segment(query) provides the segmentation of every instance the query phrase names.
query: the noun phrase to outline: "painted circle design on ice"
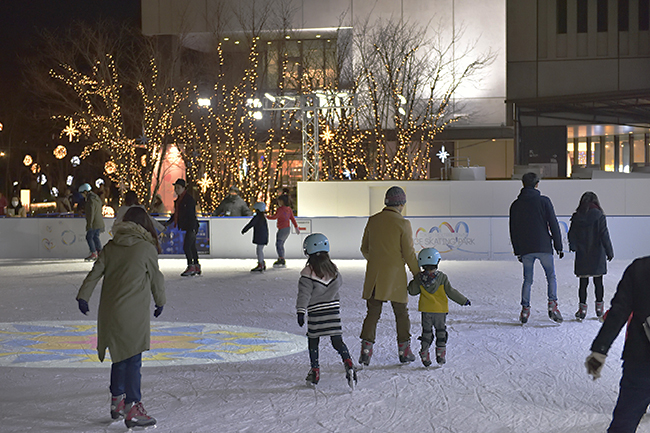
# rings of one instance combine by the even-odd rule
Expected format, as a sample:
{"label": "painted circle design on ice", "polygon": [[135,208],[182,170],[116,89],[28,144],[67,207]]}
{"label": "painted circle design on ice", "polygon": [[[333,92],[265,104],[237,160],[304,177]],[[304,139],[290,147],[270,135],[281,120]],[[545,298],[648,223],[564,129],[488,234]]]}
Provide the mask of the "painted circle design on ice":
{"label": "painted circle design on ice", "polygon": [[[159,322],[152,320],[150,350],[143,352],[143,367],[188,365],[251,361],[283,356],[307,350],[306,337],[279,331],[231,325],[201,323]],[[97,356],[96,344],[97,338],[95,321],[44,321],[31,322],[0,323],[0,366],[55,368],[94,368],[111,367],[110,354],[108,350],[104,363],[100,363]]]}

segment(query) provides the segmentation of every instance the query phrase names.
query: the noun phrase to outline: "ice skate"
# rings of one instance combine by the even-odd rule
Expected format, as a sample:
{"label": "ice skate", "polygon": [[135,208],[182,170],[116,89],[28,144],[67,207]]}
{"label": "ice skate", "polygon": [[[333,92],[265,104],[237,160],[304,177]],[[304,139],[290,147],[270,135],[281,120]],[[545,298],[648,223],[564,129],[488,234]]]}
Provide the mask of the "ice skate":
{"label": "ice skate", "polygon": [[410,342],[406,341],[398,344],[398,351],[399,359],[401,363],[409,363],[415,360],[415,356],[412,352],[410,348]]}
{"label": "ice skate", "polygon": [[595,309],[596,315],[600,322],[604,321],[603,317],[604,311],[604,302],[600,301],[602,302],[596,302],[595,305]]}
{"label": "ice skate", "polygon": [[530,308],[529,306],[527,307],[522,307],[522,308],[519,319],[522,324],[528,323],[526,322],[528,321],[530,314]]}
{"label": "ice skate", "polygon": [[201,269],[201,265],[197,263],[195,264],[194,265],[194,269],[195,275],[201,275],[202,271]]}
{"label": "ice skate", "polygon": [[263,272],[266,268],[264,264],[262,263],[258,263],[258,265],[254,268],[249,271],[251,272]]}
{"label": "ice skate", "polygon": [[446,347],[436,347],[436,362],[440,365],[442,365],[446,363]]}
{"label": "ice skate", "polygon": [[587,304],[583,303],[579,303],[579,307],[577,312],[575,314],[576,320],[581,321],[585,319],[587,311]]}
{"label": "ice skate", "polygon": [[125,403],[126,393],[118,396],[111,396],[110,414],[112,419],[116,420],[125,416],[126,415],[125,408]]}
{"label": "ice skate", "polygon": [[549,301],[548,304],[548,314],[550,319],[557,323],[561,323],[563,322],[563,318],[558,308],[558,306],[557,301]]}
{"label": "ice skate", "polygon": [[360,364],[368,366],[370,362],[373,352],[373,343],[365,340],[362,340],[361,347],[361,352],[359,360],[359,364]]}
{"label": "ice skate", "polygon": [[92,252],[90,255],[85,258],[84,257],[84,261],[96,261],[98,257],[98,256],[97,252]]}
{"label": "ice skate", "polygon": [[188,276],[192,276],[196,274],[196,272],[194,266],[195,265],[188,265],[186,269],[180,275],[184,277]]}
{"label": "ice skate", "polygon": [[320,377],[320,373],[319,368],[311,368],[305,380],[308,385],[314,385],[318,384]]}
{"label": "ice skate", "polygon": [[419,353],[422,364],[426,367],[429,367],[432,363],[428,349],[423,351],[421,350]]}
{"label": "ice skate", "polygon": [[352,359],[348,358],[344,362],[346,373],[346,379],[348,384],[351,389],[355,388],[357,384],[357,369],[353,364]]}
{"label": "ice skate", "polygon": [[134,427],[147,427],[152,426],[156,424],[156,420],[152,417],[148,416],[141,402],[133,402],[128,408],[128,412],[125,418],[126,427],[130,429]]}
{"label": "ice skate", "polygon": [[284,258],[279,258],[273,263],[273,267],[276,268],[285,268],[286,266],[286,262]]}

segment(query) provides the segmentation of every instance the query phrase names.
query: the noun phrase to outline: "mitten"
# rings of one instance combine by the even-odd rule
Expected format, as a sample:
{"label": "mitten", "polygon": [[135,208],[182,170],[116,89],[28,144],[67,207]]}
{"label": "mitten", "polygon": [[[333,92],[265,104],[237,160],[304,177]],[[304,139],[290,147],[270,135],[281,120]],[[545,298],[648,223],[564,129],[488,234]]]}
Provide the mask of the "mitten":
{"label": "mitten", "polygon": [[465,306],[471,306],[471,301],[468,299],[467,299],[464,305]]}
{"label": "mitten", "polygon": [[592,375],[594,380],[601,377],[601,372],[603,368],[606,359],[606,355],[601,353],[596,352],[592,352],[586,359],[585,365],[587,369],[588,374]]}
{"label": "mitten", "polygon": [[304,324],[304,320],[305,314],[301,312],[300,312],[298,313],[297,314],[297,322],[300,327],[302,327]]}
{"label": "mitten", "polygon": [[89,307],[88,302],[82,299],[77,299],[78,303],[78,307],[81,312],[86,316],[89,311]]}
{"label": "mitten", "polygon": [[607,256],[607,260],[609,261],[613,260],[614,256],[613,258],[613,254],[612,256]]}
{"label": "mitten", "polygon": [[153,313],[156,318],[160,316],[163,310],[163,306],[158,306],[156,305],[154,313]]}

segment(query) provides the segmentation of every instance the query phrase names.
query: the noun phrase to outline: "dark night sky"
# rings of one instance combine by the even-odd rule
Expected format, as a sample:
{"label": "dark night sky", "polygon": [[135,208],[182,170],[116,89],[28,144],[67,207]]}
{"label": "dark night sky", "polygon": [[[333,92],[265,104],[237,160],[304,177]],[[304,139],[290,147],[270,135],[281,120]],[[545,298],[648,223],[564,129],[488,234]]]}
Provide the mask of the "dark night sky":
{"label": "dark night sky", "polygon": [[27,51],[32,40],[37,37],[39,29],[49,29],[64,28],[74,21],[84,21],[90,23],[103,19],[108,19],[120,22],[128,21],[140,25],[140,0],[0,0],[0,105],[6,105],[7,101],[14,101],[19,98],[23,87],[20,57],[30,54]]}

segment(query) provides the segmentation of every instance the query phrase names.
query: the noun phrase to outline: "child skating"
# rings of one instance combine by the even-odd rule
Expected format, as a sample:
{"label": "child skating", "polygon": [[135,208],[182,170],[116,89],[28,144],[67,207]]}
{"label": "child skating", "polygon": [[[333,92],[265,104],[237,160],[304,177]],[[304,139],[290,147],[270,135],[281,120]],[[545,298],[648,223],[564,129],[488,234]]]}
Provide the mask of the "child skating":
{"label": "child skating", "polygon": [[603,315],[604,305],[603,298],[604,294],[603,275],[607,273],[607,261],[613,260],[614,254],[607,226],[606,218],[596,194],[592,192],[585,192],[582,196],[576,211],[572,216],[568,237],[570,251],[575,251],[574,273],[579,279],[579,305],[575,316],[578,321],[584,320],[587,312],[587,289],[590,277],[593,278],[595,289],[595,308],[596,316],[600,319]]}
{"label": "child skating", "polygon": [[437,269],[441,258],[440,254],[435,248],[424,248],[418,255],[418,263],[422,270],[408,285],[408,291],[410,295],[420,295],[418,306],[419,311],[422,312],[422,322],[421,349],[419,353],[423,364],[427,367],[431,365],[429,349],[433,341],[433,328],[436,332],[436,362],[441,365],[446,362],[446,346],[448,335],[446,328],[446,317],[448,313],[448,298],[463,306],[469,306],[472,302],[452,287],[446,275]]}
{"label": "child skating", "polygon": [[357,381],[357,374],[347,347],[343,341],[340,314],[339,289],[341,285],[341,277],[335,264],[329,258],[329,243],[327,237],[319,233],[314,233],[306,237],[303,244],[303,250],[308,259],[306,266],[300,273],[299,286],[296,307],[298,324],[302,327],[305,321],[305,314],[308,314],[307,325],[308,346],[311,367],[306,378],[308,384],[317,384],[320,378],[319,359],[319,339],[326,336],[330,337],[332,345],[340,355],[344,363],[348,385],[353,389]]}
{"label": "child skating", "polygon": [[252,242],[256,245],[256,254],[258,263],[256,267],[250,270],[253,272],[263,272],[266,268],[264,258],[264,248],[268,243],[268,224],[265,216],[266,204],[262,202],[258,202],[254,204],[255,214],[249,223],[242,229],[241,233],[244,234],[251,228],[253,228],[253,238]]}
{"label": "child skating", "polygon": [[275,267],[284,267],[286,266],[284,245],[290,233],[290,223],[296,228],[296,233],[299,233],[299,228],[293,214],[292,210],[289,206],[289,201],[288,196],[281,195],[277,198],[280,205],[275,214],[267,216],[268,219],[277,220],[276,249],[278,257],[277,261],[272,265]]}

